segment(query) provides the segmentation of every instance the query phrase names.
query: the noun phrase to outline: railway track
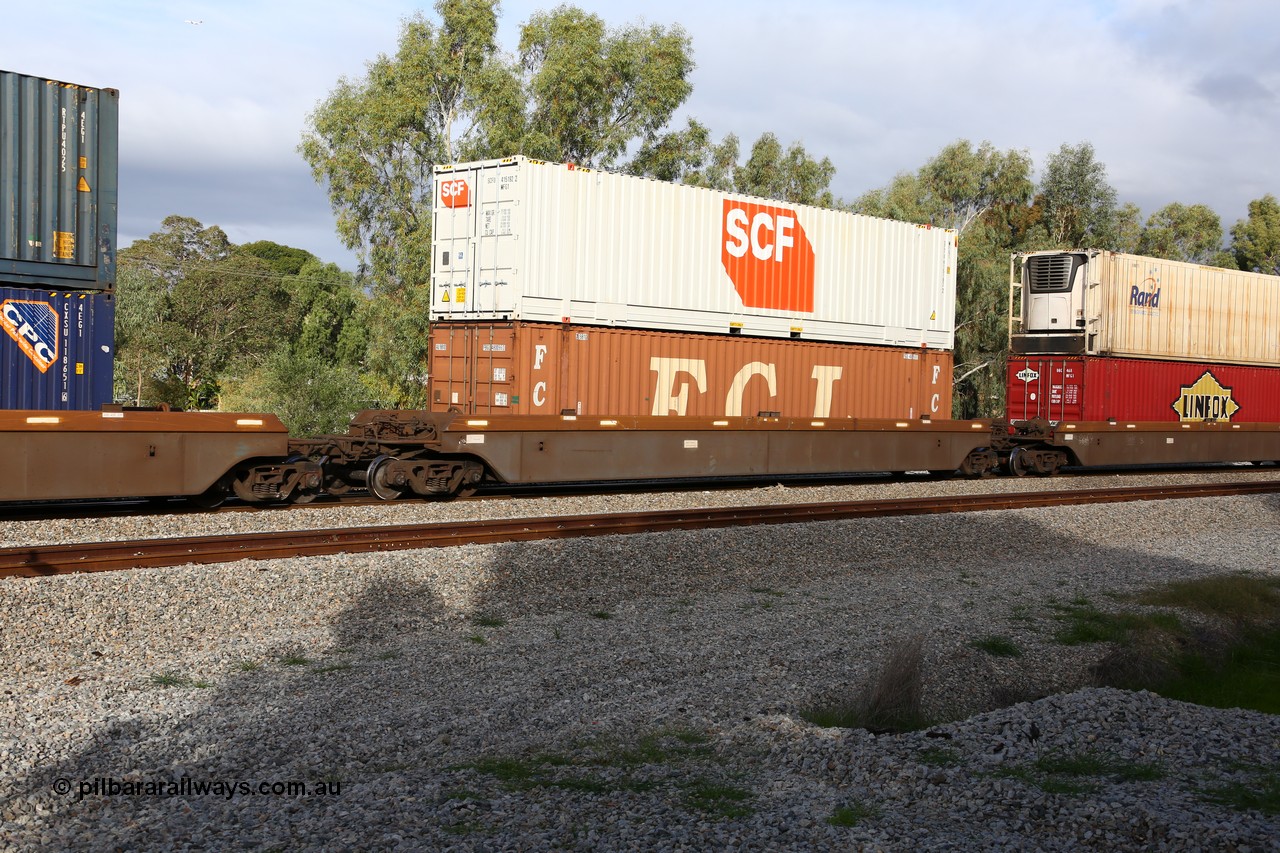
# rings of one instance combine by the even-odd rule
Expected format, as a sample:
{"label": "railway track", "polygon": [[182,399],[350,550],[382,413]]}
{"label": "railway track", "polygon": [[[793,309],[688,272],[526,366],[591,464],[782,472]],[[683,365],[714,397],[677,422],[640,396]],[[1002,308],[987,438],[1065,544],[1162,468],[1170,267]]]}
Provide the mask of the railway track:
{"label": "railway track", "polygon": [[1280,481],[1252,482],[971,495],[863,501],[657,511],[652,513],[600,514],[285,532],[23,547],[0,549],[0,578],[36,577],[67,573],[229,562],[241,559],[275,559],[343,553],[358,553],[604,535],[629,534],[761,524],[799,523],[889,516],[969,512],[1084,504],[1274,493],[1280,491]]}

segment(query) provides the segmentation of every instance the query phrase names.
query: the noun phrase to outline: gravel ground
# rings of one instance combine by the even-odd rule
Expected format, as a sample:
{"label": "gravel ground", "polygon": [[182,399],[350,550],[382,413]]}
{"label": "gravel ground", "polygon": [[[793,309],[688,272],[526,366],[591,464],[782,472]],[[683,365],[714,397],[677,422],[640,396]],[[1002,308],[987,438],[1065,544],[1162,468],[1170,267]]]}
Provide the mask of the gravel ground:
{"label": "gravel ground", "polygon": [[[1114,596],[1160,582],[1234,571],[1278,572],[1280,497],[1264,496],[747,528],[80,575],[0,583],[0,849],[49,849],[797,849],[1280,850],[1280,817],[1215,803],[1215,792],[1231,784],[1258,787],[1280,766],[1280,718],[1255,712],[1211,710],[1140,693],[1088,688],[1090,668],[1107,650],[1054,644],[1054,603],[1086,599],[1101,608],[1119,607]],[[73,538],[135,537],[140,524],[186,536],[258,521],[315,517],[317,526],[358,523],[367,513],[395,523],[487,513],[509,515],[760,500],[758,491],[362,508],[83,522]],[[928,710],[956,722],[897,737],[813,726],[799,712],[854,693],[900,640],[922,639]],[[992,657],[970,643],[997,633],[1019,646],[1022,657]],[[769,499],[835,500],[834,490],[768,490]],[[13,544],[47,539],[48,523],[5,533]],[[863,494],[970,486],[864,485]],[[1068,773],[1066,758],[1092,762]]]}

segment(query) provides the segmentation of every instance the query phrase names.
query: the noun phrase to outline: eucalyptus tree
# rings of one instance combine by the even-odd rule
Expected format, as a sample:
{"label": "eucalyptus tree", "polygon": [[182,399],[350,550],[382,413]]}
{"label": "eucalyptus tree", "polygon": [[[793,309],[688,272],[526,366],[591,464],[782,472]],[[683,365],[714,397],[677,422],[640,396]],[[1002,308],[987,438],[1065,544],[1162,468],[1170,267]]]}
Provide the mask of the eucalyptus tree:
{"label": "eucalyptus tree", "polygon": [[117,317],[117,331],[120,338],[118,357],[129,368],[130,380],[141,398],[144,387],[153,401],[206,409],[217,404],[222,373],[235,362],[266,358],[287,332],[284,324],[290,298],[280,279],[265,261],[236,249],[219,226],[206,226],[190,217],[170,216],[163,221],[162,230],[134,243],[119,253],[124,296],[140,304]]}
{"label": "eucalyptus tree", "polygon": [[1222,260],[1222,246],[1224,234],[1219,216],[1204,204],[1184,205],[1174,201],[1151,215],[1142,230],[1136,249],[1138,254],[1202,264],[1214,264]]}
{"label": "eucalyptus tree", "polygon": [[311,116],[300,149],[317,180],[326,185],[343,244],[357,252],[372,290],[370,365],[366,379],[375,383],[379,398],[403,405],[424,405],[434,165],[515,154],[602,167],[613,166],[634,141],[652,141],[689,93],[692,63],[688,37],[679,27],[633,26],[611,30],[601,18],[566,5],[532,17],[522,30],[517,59],[503,52],[497,42],[498,2],[494,0],[437,0],[435,21],[419,13],[403,22],[396,54],[372,59],[362,79],[342,79]]}
{"label": "eucalyptus tree", "polygon": [[995,414],[1002,408],[1007,327],[1009,253],[1015,249],[1026,205],[1032,197],[1031,160],[1026,151],[1000,151],[987,141],[975,146],[966,139],[947,145],[916,172],[899,174],[886,187],[867,192],[853,204],[857,212],[955,229],[958,241],[955,364],[953,413],[960,418]]}
{"label": "eucalyptus tree", "polygon": [[1232,249],[1240,269],[1274,275],[1280,273],[1280,203],[1273,194],[1266,195],[1249,203],[1247,219],[1239,220],[1232,228]]}

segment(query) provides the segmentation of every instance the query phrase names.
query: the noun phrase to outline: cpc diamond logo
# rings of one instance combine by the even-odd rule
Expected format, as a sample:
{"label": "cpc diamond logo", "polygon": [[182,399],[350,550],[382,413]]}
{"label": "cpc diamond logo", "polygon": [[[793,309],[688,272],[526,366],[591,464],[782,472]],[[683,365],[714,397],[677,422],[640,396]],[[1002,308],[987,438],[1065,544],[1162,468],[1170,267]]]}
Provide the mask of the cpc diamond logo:
{"label": "cpc diamond logo", "polygon": [[59,315],[50,304],[42,301],[22,300],[5,300],[0,306],[0,325],[17,344],[42,374],[55,362],[58,356],[59,335]]}
{"label": "cpc diamond logo", "polygon": [[799,313],[812,313],[814,300],[814,251],[794,211],[786,208],[724,199],[723,207],[723,227],[722,264],[745,307],[771,309]]}

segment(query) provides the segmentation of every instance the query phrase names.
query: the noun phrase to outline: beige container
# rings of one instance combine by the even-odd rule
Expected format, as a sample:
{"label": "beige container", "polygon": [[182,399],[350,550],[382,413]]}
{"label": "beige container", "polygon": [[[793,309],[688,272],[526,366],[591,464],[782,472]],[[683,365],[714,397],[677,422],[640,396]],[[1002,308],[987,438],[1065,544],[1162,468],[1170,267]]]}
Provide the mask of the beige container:
{"label": "beige container", "polygon": [[435,323],[431,330],[430,400],[433,411],[456,411],[472,414],[565,414],[613,416],[755,416],[764,411],[791,418],[950,418],[952,356],[944,351],[609,328],[516,322],[492,323]]}
{"label": "beige container", "polygon": [[775,337],[942,349],[953,348],[957,237],[954,231],[824,209],[794,205],[654,180],[516,158],[436,167],[433,227],[432,318],[447,321],[517,320]]}
{"label": "beige container", "polygon": [[1022,350],[1038,352],[1056,351],[1138,358],[1280,366],[1280,277],[1105,251],[1076,252],[1043,252],[1022,256],[1022,333],[1036,344]]}

